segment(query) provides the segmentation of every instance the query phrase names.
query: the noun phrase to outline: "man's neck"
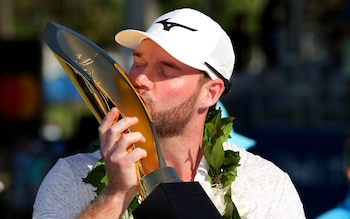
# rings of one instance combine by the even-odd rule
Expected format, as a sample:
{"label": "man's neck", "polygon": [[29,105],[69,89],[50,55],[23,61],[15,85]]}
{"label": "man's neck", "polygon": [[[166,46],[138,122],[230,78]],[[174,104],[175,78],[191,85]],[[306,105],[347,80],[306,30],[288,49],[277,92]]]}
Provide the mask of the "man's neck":
{"label": "man's neck", "polygon": [[198,137],[198,139],[190,138],[181,138],[184,136],[180,137],[161,139],[159,140],[162,150],[163,155],[165,159],[167,166],[173,167],[176,171],[180,178],[184,181],[193,181],[198,166],[201,159],[203,155],[202,146],[202,137]]}

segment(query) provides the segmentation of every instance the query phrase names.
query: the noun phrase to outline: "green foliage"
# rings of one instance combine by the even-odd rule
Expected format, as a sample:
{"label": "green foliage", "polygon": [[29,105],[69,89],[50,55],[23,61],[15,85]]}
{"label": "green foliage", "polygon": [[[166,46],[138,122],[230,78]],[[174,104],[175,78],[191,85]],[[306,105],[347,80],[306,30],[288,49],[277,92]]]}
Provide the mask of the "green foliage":
{"label": "green foliage", "polygon": [[106,174],[105,171],[104,161],[101,159],[96,163],[94,168],[88,173],[87,177],[83,178],[83,182],[86,183],[90,184],[96,188],[96,194],[99,195],[104,188],[108,183],[108,179]]}
{"label": "green foliage", "polygon": [[240,217],[238,213],[238,211],[236,207],[232,201],[231,196],[231,187],[230,187],[225,196],[226,209],[226,212],[223,218],[226,219],[240,219]]}
{"label": "green foliage", "polygon": [[209,171],[209,175],[214,181],[211,183],[220,184],[224,186],[229,184],[234,181],[237,172],[236,168],[238,165],[239,159],[239,153],[230,150],[224,151],[223,144],[230,135],[232,128],[234,117],[222,118],[221,120],[221,108],[213,113],[208,115],[206,119],[204,135],[204,155],[210,167]]}
{"label": "green foliage", "polygon": [[240,158],[239,153],[231,150],[224,150],[223,143],[230,137],[230,133],[232,128],[234,117],[221,118],[221,109],[215,111],[207,116],[205,124],[204,137],[204,155],[209,165],[209,176],[212,184],[220,185],[224,188],[229,187],[229,188],[225,195],[226,211],[224,218],[227,219],[232,218],[239,219],[240,217],[236,208],[234,204],[231,199],[231,190],[230,186],[235,179],[237,175],[237,167],[239,166],[239,162]]}
{"label": "green foliage", "polygon": [[238,163],[240,159],[239,152],[236,152],[231,150],[227,150],[226,152],[225,150],[225,155],[222,166],[222,169],[224,173],[221,180],[223,187],[225,187],[229,185],[234,181],[236,176],[237,176],[237,169],[236,169],[239,165]]}
{"label": "green foliage", "polygon": [[136,195],[130,204],[128,208],[128,211],[132,213],[139,205],[139,196],[141,195],[137,194],[139,195]]}

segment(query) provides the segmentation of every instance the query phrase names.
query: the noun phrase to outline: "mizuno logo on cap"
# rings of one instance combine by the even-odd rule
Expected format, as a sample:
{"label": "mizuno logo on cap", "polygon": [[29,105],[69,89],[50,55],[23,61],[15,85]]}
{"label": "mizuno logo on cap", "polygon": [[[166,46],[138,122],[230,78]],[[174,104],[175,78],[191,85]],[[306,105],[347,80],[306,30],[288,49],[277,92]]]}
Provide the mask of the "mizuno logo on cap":
{"label": "mizuno logo on cap", "polygon": [[191,31],[196,31],[198,30],[185,26],[184,25],[172,22],[168,22],[168,19],[170,18],[168,18],[157,22],[156,23],[164,24],[163,25],[163,30],[170,31],[171,28],[176,27],[181,27],[187,29]]}

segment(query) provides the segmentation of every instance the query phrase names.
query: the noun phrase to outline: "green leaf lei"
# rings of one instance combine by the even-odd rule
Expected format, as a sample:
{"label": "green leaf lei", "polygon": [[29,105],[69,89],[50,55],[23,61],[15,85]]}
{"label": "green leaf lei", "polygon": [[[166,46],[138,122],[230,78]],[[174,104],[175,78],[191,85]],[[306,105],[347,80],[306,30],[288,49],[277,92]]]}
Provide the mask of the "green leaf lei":
{"label": "green leaf lei", "polygon": [[[215,109],[207,115],[204,128],[204,155],[209,165],[209,170],[208,174],[211,185],[218,185],[224,188],[229,187],[225,195],[226,210],[223,219],[240,219],[237,209],[231,199],[231,184],[237,175],[237,168],[239,165],[240,158],[239,153],[231,150],[224,151],[223,144],[230,136],[234,117],[221,118],[221,108]],[[108,179],[106,174],[103,160],[102,159],[97,162],[95,166],[88,174],[86,178],[83,178],[83,182],[90,184],[96,188],[96,193],[98,196],[108,182]],[[139,204],[137,195],[132,201],[128,208],[129,212],[133,212]]]}
{"label": "green leaf lei", "polygon": [[236,208],[234,204],[231,199],[231,189],[230,184],[234,181],[237,174],[237,167],[239,166],[239,162],[240,158],[239,153],[231,150],[224,150],[223,143],[230,137],[230,133],[232,128],[234,117],[221,118],[221,109],[220,109],[208,114],[205,122],[204,135],[204,155],[209,165],[209,172],[208,172],[210,183],[213,185],[221,185],[223,189],[229,186],[227,193],[226,191],[225,197],[226,209],[224,217],[226,219],[239,219],[240,217]]}

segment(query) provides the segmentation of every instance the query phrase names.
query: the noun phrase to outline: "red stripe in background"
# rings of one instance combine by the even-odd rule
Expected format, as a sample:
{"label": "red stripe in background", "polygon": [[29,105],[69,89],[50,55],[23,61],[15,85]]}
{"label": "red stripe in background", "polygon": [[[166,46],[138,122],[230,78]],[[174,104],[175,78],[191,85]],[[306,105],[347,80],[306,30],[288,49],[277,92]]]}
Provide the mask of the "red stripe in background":
{"label": "red stripe in background", "polygon": [[1,117],[8,119],[30,119],[36,116],[39,110],[40,98],[40,90],[38,80],[31,74],[26,73],[24,74],[16,74],[4,73],[0,78],[0,111]]}

